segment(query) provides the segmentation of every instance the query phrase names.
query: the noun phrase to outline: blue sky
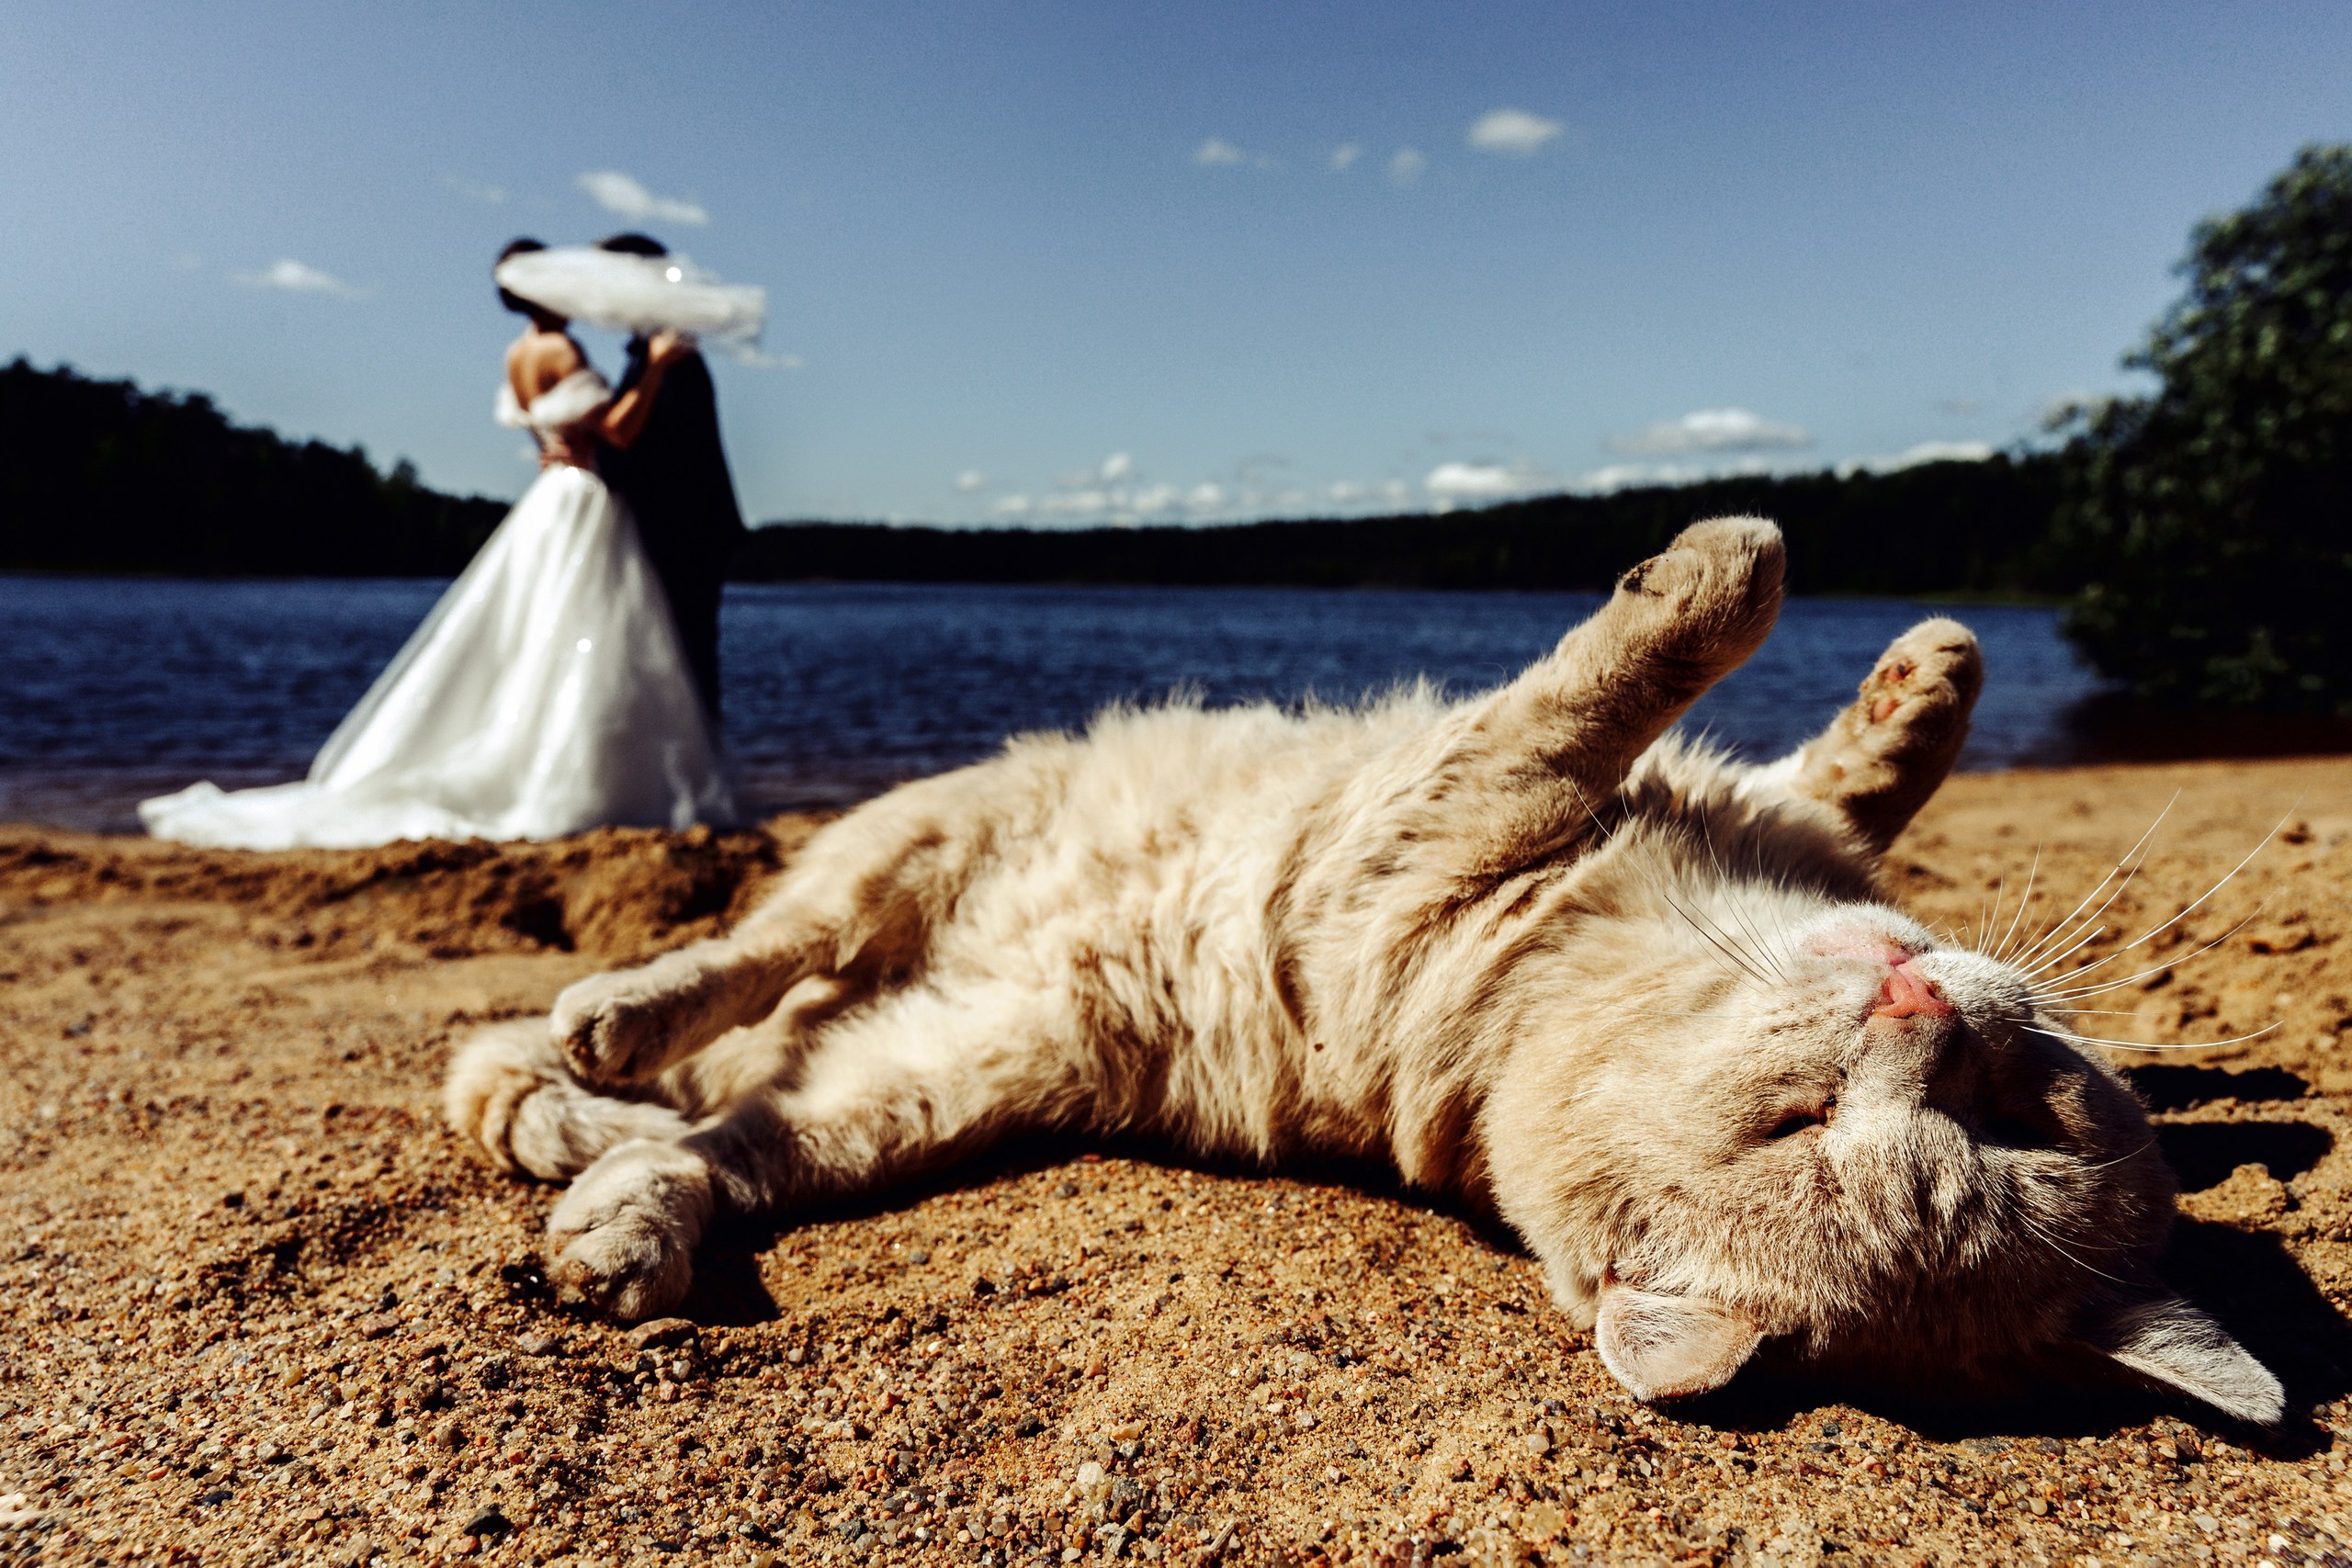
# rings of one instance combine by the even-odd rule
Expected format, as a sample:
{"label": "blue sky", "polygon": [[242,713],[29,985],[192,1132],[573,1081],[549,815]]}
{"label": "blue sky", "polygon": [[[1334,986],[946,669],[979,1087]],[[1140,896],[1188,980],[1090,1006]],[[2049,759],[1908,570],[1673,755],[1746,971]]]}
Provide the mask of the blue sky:
{"label": "blue sky", "polygon": [[14,6],[0,66],[0,354],[213,393],[236,417],[416,461],[437,486],[512,496],[531,468],[488,414],[500,350],[513,332],[486,279],[495,248],[519,231],[561,243],[641,225],[725,277],[771,289],[770,366],[718,365],[729,446],[751,515],[1082,523],[1447,507],[1512,493],[1750,466],[1813,467],[2016,442],[2052,400],[2129,385],[2116,361],[2178,288],[2170,271],[2197,217],[2245,202],[2306,141],[2352,138],[2352,6],[2323,6],[1184,5],[873,4],[851,6]]}

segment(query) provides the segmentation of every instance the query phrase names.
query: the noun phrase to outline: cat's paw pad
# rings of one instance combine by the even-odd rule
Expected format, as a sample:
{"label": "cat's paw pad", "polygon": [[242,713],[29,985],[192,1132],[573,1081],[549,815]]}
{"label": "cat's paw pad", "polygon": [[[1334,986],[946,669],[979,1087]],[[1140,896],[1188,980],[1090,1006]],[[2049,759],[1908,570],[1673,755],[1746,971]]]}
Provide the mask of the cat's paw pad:
{"label": "cat's paw pad", "polygon": [[677,1145],[641,1140],[616,1146],[577,1179],[550,1217],[545,1250],[547,1277],[563,1300],[579,1303],[618,1321],[633,1321],[667,1313],[684,1298],[693,1277],[693,1255],[712,1210],[709,1171],[700,1157]]}
{"label": "cat's paw pad", "polygon": [[1862,684],[1856,705],[1865,722],[1864,732],[1872,742],[1892,748],[1914,738],[1912,732],[1939,732],[1964,722],[1983,681],[1982,657],[1974,635],[1957,621],[1938,617],[1913,627],[1891,643]]}

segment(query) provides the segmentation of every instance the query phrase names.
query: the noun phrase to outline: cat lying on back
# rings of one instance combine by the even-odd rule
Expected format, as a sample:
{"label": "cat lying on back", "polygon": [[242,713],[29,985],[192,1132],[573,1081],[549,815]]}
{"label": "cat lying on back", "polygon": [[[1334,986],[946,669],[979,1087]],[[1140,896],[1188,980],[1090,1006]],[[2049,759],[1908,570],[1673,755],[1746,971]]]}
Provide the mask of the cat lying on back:
{"label": "cat lying on back", "polygon": [[2210,1319],[2155,1281],[2175,1191],[2140,1105],[2106,1063],[2055,1038],[2022,974],[1937,937],[1877,899],[1876,859],[1939,784],[1960,749],[1982,673],[1974,638],[1952,621],[1928,620],[1896,640],[1830,728],[1779,763],[1747,768],[1660,735],[1768,635],[1780,605],[1782,543],[1770,523],[1739,518],[1700,524],[1623,579],[1611,601],[1512,683],[1464,703],[1410,692],[1355,711],[1171,708],[1106,714],[1085,737],[1023,737],[991,761],[895,790],[823,829],[737,932],[567,989],[551,1018],[493,1027],[462,1048],[447,1086],[451,1119],[503,1166],[572,1183],[551,1216],[547,1259],[558,1287],[623,1320],[664,1312],[685,1293],[697,1241],[717,1213],[766,1213],[877,1186],[1042,1127],[1147,1134],[1199,1153],[1268,1160],[1308,1152],[1388,1159],[1408,1182],[1492,1208],[1521,1235],[1615,1377],[1645,1400],[1717,1387],[1769,1340],[1805,1362],[1909,1382],[1998,1381],[2068,1345],[2254,1421],[2280,1417],[2281,1386]]}

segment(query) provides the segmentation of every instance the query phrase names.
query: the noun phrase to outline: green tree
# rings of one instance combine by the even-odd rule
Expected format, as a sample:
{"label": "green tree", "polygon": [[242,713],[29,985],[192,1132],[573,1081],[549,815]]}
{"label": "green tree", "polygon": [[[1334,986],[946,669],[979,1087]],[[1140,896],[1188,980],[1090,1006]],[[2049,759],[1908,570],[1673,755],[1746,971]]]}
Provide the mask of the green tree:
{"label": "green tree", "polygon": [[2250,207],[2199,224],[2180,269],[2189,287],[2125,363],[2159,378],[2155,392],[2079,411],[2071,421],[2058,536],[2088,581],[2068,620],[2068,633],[2101,670],[2157,698],[2182,704],[2352,712],[2352,145],[2306,147]]}

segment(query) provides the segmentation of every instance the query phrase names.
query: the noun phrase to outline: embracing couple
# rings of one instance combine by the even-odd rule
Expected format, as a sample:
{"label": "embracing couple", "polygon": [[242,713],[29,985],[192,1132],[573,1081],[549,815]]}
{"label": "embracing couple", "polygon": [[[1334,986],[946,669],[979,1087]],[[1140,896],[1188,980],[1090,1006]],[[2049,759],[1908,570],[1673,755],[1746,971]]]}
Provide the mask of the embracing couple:
{"label": "embracing couple", "polygon": [[[497,417],[536,439],[542,473],[327,742],[303,782],[230,793],[206,782],[141,805],[141,818],[153,835],[187,842],[246,848],[357,847],[409,839],[547,839],[613,823],[677,828],[733,820],[736,807],[718,741],[718,613],[726,562],[745,531],[722,450],[711,377],[691,334],[666,321],[725,326],[765,308],[759,291],[697,287],[650,236],[623,233],[591,250],[551,251],[533,240],[514,241],[499,257],[499,299],[529,323],[507,352]],[[632,328],[627,367],[616,389],[597,373],[568,330],[572,315]]]}

